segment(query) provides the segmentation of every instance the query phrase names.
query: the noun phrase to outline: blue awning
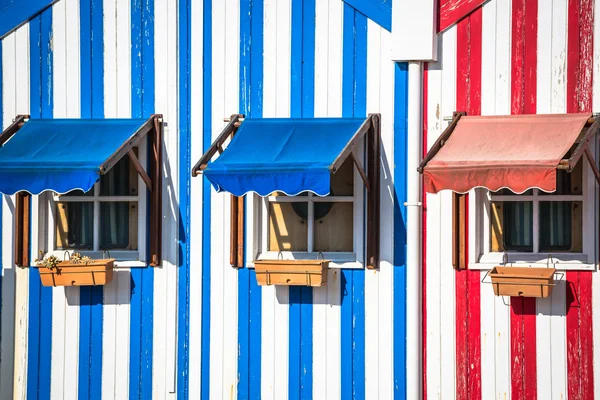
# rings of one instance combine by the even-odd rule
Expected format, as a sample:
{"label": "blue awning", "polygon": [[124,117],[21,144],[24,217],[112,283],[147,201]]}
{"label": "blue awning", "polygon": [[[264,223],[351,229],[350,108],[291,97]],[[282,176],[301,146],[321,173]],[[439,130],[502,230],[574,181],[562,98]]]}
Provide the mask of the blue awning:
{"label": "blue awning", "polygon": [[107,160],[145,124],[148,120],[139,119],[30,119],[5,143],[0,148],[0,193],[13,194],[20,191],[25,191],[35,195],[47,190],[64,193],[75,189],[90,190],[101,174],[100,166]]}
{"label": "blue awning", "polygon": [[282,192],[288,195],[296,195],[302,192],[312,192],[320,196],[328,195],[330,191],[330,180],[331,166],[357,132],[366,119],[358,118],[316,118],[306,119],[302,118],[252,119],[247,118],[242,123],[234,137],[221,155],[213,162],[207,165],[203,173],[218,191],[225,191],[240,197],[249,192],[255,192],[262,196],[266,196],[274,192]]}

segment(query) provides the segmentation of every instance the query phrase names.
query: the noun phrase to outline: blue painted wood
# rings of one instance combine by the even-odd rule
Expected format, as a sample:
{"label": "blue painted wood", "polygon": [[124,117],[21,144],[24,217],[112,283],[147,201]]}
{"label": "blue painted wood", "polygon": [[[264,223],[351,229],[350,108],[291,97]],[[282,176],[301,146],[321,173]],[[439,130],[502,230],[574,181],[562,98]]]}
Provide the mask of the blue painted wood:
{"label": "blue painted wood", "polygon": [[[257,283],[254,269],[243,268],[238,271],[238,346],[239,350],[238,365],[238,399],[255,399],[260,398],[261,379],[261,317],[262,292]],[[262,118],[263,80],[263,0],[240,1],[240,109],[243,114],[255,118]]]}
{"label": "blue painted wood", "polygon": [[[28,399],[44,400],[50,398],[52,321],[52,288],[42,286],[37,268],[29,268],[28,362],[28,371],[37,371],[28,375],[27,386],[27,393]],[[52,10],[48,9],[30,22],[29,28],[30,40],[30,114],[32,118],[52,118],[53,110],[52,75],[53,67],[52,46],[51,42],[52,34]]]}
{"label": "blue painted wood", "polygon": [[[211,237],[210,233],[211,223],[211,183],[202,176],[203,187],[202,196],[202,284],[201,329],[201,376],[192,379],[201,379],[201,399],[206,400],[210,399],[210,318],[211,272]],[[212,108],[211,104],[212,92],[212,0],[204,0],[203,21],[203,94],[203,150],[207,150],[212,143]]]}
{"label": "blue painted wood", "polygon": [[41,12],[47,7],[57,0],[0,0],[0,39],[2,38],[15,29]]}
{"label": "blue painted wood", "polygon": [[[365,274],[364,270],[342,271],[342,277],[341,336],[341,389],[342,399],[364,398],[365,394],[365,317],[364,294]],[[343,36],[342,67],[343,71],[342,86],[342,116],[347,117],[366,117],[367,45],[367,21],[366,17],[347,4],[343,5]]]}
{"label": "blue painted wood", "polygon": [[[104,69],[103,50],[103,5],[102,0],[80,0],[80,57],[81,79],[81,118],[104,118],[104,98],[103,75]],[[103,300],[104,288],[100,286],[92,287],[80,287],[80,305],[78,399],[100,400],[102,388],[103,312]]]}
{"label": "blue painted wood", "polygon": [[391,32],[392,20],[392,0],[342,0],[347,4],[351,6],[361,13],[381,26],[385,29]]}
{"label": "blue painted wood", "polygon": [[179,70],[179,128],[180,134],[179,163],[179,237],[178,244],[179,258],[178,281],[177,358],[177,398],[182,399],[187,399],[189,395],[189,318],[190,306],[189,302],[190,294],[190,176],[189,170],[191,163],[191,139],[190,135],[191,125],[191,35],[191,0],[179,0],[178,14],[179,44],[178,48]]}
{"label": "blue painted wood", "polygon": [[[315,31],[315,0],[292,0],[291,9],[291,103],[290,117],[314,117]],[[312,363],[313,359],[313,324],[313,290],[309,287],[297,287],[291,286],[289,290],[289,299],[290,305],[289,320],[289,399],[312,399],[313,373]]]}
{"label": "blue painted wood", "polygon": [[[153,267],[131,270],[132,286],[130,313],[131,328],[130,333],[130,399],[146,399],[152,397],[152,375],[154,272]],[[132,64],[131,68],[132,90],[132,118],[148,118],[154,111],[155,78],[154,73],[154,0],[132,0],[131,7],[131,24]]]}
{"label": "blue painted wood", "polygon": [[406,390],[406,370],[407,366],[406,353],[406,208],[403,204],[406,200],[407,180],[406,172],[407,142],[407,121],[408,71],[406,63],[396,63],[395,68],[394,89],[394,254],[393,258],[394,268],[394,318],[393,329],[394,351],[394,399],[405,399],[407,395]]}

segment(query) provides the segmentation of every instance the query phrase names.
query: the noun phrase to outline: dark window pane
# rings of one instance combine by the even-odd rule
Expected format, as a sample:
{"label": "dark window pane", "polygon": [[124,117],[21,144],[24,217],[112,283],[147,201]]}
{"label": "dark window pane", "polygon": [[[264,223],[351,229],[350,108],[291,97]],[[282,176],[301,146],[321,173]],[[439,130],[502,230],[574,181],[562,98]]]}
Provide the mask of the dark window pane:
{"label": "dark window pane", "polygon": [[133,202],[102,202],[100,205],[100,249],[116,249],[133,250],[137,249],[137,203]]}
{"label": "dark window pane", "polygon": [[137,173],[130,163],[129,157],[125,156],[106,174],[101,176],[100,181],[100,196],[135,196],[138,194],[137,187]]}
{"label": "dark window pane", "polygon": [[73,249],[93,249],[93,202],[58,202],[56,212],[56,248],[60,250]]}
{"label": "dark window pane", "polygon": [[582,251],[581,246],[581,202],[540,202],[540,251],[571,251],[578,252]]}
{"label": "dark window pane", "polygon": [[88,197],[92,197],[94,194],[94,188],[92,187],[88,192],[84,192],[81,190],[74,190],[66,193],[64,196],[73,196],[73,197],[77,196]]}
{"label": "dark window pane", "polygon": [[505,250],[533,252],[533,202],[504,202],[504,210],[503,214],[504,226],[504,246]]}
{"label": "dark window pane", "polygon": [[557,170],[557,179],[556,191],[551,193],[547,193],[539,190],[540,195],[582,195],[582,161],[580,160],[576,165],[572,172],[568,173],[564,170]]}
{"label": "dark window pane", "polygon": [[[520,195],[513,192],[510,189],[504,188],[494,192],[491,192],[492,195],[501,195],[505,196],[512,195]],[[533,190],[531,189],[528,190],[521,194],[523,195],[533,195]]]}

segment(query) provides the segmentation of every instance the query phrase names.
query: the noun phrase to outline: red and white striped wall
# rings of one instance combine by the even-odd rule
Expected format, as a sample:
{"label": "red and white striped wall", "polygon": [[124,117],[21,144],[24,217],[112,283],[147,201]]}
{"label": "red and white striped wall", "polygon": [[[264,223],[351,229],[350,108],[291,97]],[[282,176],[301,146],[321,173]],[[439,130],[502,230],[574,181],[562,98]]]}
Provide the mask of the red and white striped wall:
{"label": "red and white striped wall", "polygon": [[[473,270],[454,271],[451,262],[451,193],[426,195],[424,274],[424,357],[425,393],[427,398],[488,399],[600,399],[600,383],[595,384],[600,368],[600,331],[600,275],[596,272],[569,271],[548,299],[511,299],[509,306],[499,297],[495,297],[490,286],[481,282],[485,271]],[[425,76],[424,110],[426,143],[430,146],[446,127],[453,111],[465,111],[470,115],[558,113],[600,110],[600,25],[594,22],[594,15],[600,11],[600,3],[587,0],[490,0],[440,35],[438,61],[427,65]],[[475,221],[469,221],[469,258],[475,257]]]}

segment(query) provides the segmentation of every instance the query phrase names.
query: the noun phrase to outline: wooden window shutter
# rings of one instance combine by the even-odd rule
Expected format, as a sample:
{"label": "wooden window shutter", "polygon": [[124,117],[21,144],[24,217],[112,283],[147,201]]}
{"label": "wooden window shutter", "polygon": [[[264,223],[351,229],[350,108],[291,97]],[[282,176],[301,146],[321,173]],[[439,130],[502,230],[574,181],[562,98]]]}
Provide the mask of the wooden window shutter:
{"label": "wooden window shutter", "polygon": [[467,269],[466,260],[466,228],[467,230],[466,221],[467,216],[466,213],[466,203],[467,195],[465,194],[453,193],[452,210],[452,261],[454,269]]}
{"label": "wooden window shutter", "polygon": [[30,259],[29,255],[30,249],[30,213],[31,195],[26,192],[18,192],[15,197],[15,226],[14,249],[14,263],[18,266],[28,267],[30,263]]}

